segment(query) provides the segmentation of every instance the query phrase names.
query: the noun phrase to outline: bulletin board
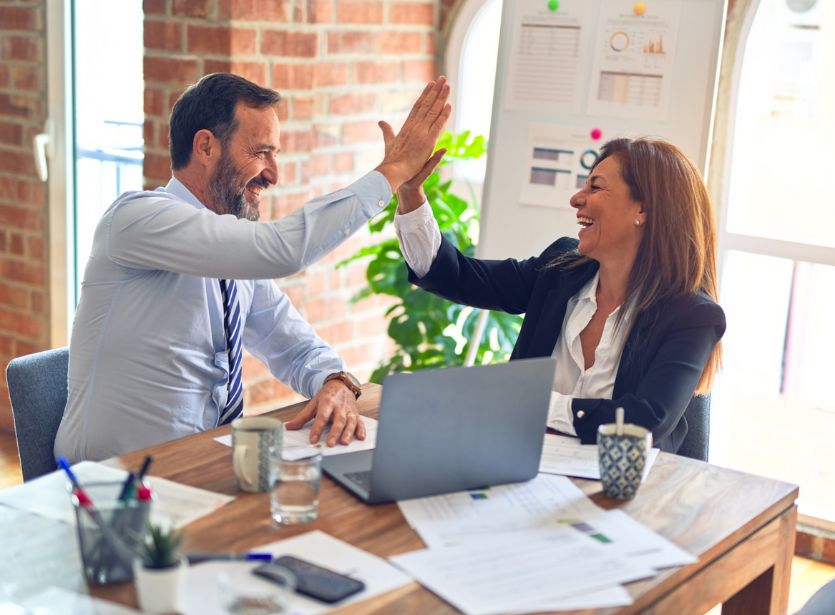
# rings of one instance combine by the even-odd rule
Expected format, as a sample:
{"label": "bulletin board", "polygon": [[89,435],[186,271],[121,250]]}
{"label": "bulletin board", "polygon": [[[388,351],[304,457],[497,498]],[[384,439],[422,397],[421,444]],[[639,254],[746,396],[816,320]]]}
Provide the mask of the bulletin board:
{"label": "bulletin board", "polygon": [[582,185],[604,142],[619,137],[650,136],[664,138],[681,148],[703,172],[706,165],[726,7],[725,0],[504,0],[478,253],[481,258],[534,257],[559,236],[577,236],[576,212],[569,205],[569,197]]}

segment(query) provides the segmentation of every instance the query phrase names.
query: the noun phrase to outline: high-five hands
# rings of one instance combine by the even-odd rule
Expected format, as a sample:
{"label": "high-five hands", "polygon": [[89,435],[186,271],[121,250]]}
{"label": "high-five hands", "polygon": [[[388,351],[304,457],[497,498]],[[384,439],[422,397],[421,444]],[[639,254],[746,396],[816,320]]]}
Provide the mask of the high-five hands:
{"label": "high-five hands", "polygon": [[451,106],[448,102],[450,89],[445,77],[441,76],[435,81],[429,82],[413,106],[410,113],[399,132],[395,134],[391,126],[385,121],[379,122],[385,144],[385,157],[376,170],[384,175],[395,192],[406,182],[413,179],[427,169],[426,176],[435,168],[445,152],[441,150],[433,154],[434,147],[451,112]]}

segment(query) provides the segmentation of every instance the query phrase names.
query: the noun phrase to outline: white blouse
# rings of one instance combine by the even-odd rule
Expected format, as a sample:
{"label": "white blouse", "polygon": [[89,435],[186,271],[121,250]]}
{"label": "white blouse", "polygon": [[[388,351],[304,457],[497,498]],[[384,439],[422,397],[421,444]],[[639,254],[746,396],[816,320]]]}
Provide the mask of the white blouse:
{"label": "white blouse", "polygon": [[[584,366],[580,335],[597,310],[596,295],[599,277],[596,273],[568,303],[560,334],[552,354],[557,359],[553,393],[551,397],[547,425],[555,430],[575,436],[571,403],[574,398],[600,398],[611,399],[622,352],[628,333],[632,309],[627,311],[620,323],[615,322],[622,306],[618,307],[607,317],[598,347],[595,352],[595,361],[587,371]],[[395,216],[395,231],[400,241],[405,260],[418,277],[423,277],[428,272],[441,245],[441,234],[427,201],[422,206],[410,213]]]}

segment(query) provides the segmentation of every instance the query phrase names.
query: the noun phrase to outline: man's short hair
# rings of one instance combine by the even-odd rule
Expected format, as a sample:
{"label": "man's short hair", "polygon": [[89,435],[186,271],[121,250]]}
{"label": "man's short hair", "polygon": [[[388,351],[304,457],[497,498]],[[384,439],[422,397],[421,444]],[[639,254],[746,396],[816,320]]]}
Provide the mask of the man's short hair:
{"label": "man's short hair", "polygon": [[169,141],[171,164],[173,170],[182,169],[190,163],[194,136],[199,130],[208,129],[221,141],[225,141],[237,128],[235,109],[239,101],[251,107],[259,109],[275,105],[280,99],[279,93],[271,89],[264,88],[242,77],[228,73],[214,73],[205,76],[186,90],[174,105],[170,118]]}

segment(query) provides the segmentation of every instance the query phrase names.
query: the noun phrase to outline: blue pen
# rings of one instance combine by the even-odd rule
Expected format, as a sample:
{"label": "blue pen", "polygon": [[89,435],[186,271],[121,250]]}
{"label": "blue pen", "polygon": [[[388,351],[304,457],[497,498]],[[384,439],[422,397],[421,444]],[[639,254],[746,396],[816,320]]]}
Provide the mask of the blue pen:
{"label": "blue pen", "polygon": [[71,482],[75,490],[76,489],[81,490],[82,488],[77,478],[71,468],[69,461],[63,456],[58,456],[57,462],[60,468],[64,470]]}
{"label": "blue pen", "polygon": [[187,554],[186,556],[190,564],[200,563],[201,562],[214,560],[237,561],[263,561],[268,562],[272,561],[273,557],[270,553],[260,552],[236,553],[220,553],[196,552]]}

